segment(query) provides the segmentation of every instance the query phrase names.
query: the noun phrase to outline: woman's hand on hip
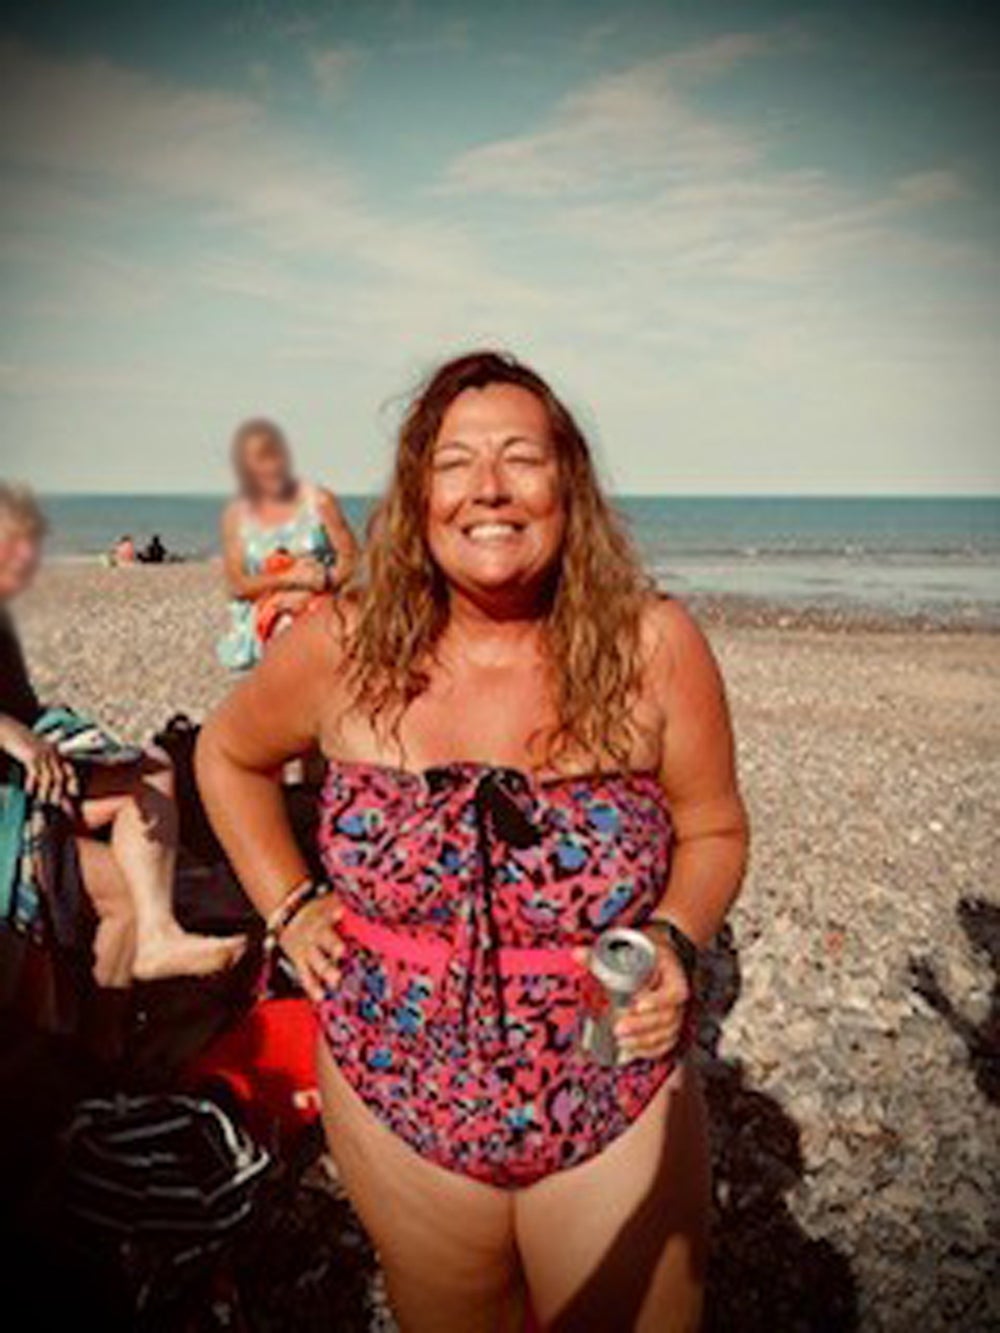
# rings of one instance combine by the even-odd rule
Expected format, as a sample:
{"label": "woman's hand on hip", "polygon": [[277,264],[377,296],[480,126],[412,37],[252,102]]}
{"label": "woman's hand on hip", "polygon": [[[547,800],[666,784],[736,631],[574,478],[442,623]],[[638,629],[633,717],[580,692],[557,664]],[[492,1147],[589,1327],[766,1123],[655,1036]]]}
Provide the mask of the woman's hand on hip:
{"label": "woman's hand on hip", "polygon": [[299,982],[308,997],[315,1002],[322,1000],[325,991],[336,985],[340,976],[340,962],[346,946],[335,925],[344,911],[336,894],[329,893],[315,899],[301,908],[281,932],[278,941],[281,949],[293,966]]}
{"label": "woman's hand on hip", "polygon": [[687,1005],[691,996],[691,987],[681,963],[669,944],[656,940],[657,966],[650,982],[640,990],[627,1012],[619,1019],[615,1029],[624,1059],[657,1058],[667,1054],[675,1047],[681,1035]]}

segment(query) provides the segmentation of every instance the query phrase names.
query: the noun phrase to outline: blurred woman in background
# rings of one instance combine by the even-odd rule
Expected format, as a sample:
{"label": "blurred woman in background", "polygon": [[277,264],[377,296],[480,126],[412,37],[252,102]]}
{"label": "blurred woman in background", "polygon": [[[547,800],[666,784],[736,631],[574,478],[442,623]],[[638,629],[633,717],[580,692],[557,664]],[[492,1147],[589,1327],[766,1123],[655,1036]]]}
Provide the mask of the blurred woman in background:
{"label": "blurred woman in background", "polygon": [[269,639],[300,615],[314,610],[350,579],[357,561],[357,544],[336,499],[330,491],[297,478],[289,446],[281,429],[268,419],[253,418],[240,425],[232,441],[232,459],[239,493],[225,508],[222,518],[222,542],[225,576],[231,597],[229,630],[219,644],[219,657],[225,666],[241,671],[257,663]]}

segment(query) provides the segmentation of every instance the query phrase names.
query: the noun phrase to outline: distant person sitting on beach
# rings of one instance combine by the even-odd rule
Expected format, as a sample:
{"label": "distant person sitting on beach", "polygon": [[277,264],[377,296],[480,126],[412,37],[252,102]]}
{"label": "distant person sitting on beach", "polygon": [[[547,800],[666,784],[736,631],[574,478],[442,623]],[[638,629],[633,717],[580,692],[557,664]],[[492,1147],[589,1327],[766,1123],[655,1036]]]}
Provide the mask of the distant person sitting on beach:
{"label": "distant person sitting on beach", "polygon": [[[230,627],[219,646],[220,661],[234,670],[252,667],[260,658],[268,637],[315,604],[315,598],[333,593],[350,581],[357,559],[357,543],[333,493],[297,478],[285,435],[273,422],[257,418],[241,424],[232,441],[232,459],[240,494],[225,507],[222,520],[222,540],[226,581],[231,594]],[[269,627],[262,637],[261,625]]]}
{"label": "distant person sitting on beach", "polygon": [[[66,902],[45,901],[37,886],[44,880],[48,839],[60,841],[61,873],[80,882],[98,918],[93,947],[93,977],[100,987],[123,988],[133,979],[209,974],[231,965],[244,950],[244,940],[188,934],[173,917],[172,896],[177,845],[177,817],[171,764],[164,752],[121,745],[70,710],[43,708],[32,686],[6,603],[30,586],[40,562],[47,521],[28,490],[0,483],[0,814],[0,932],[13,932],[45,946],[80,922],[66,922]],[[66,738],[66,727],[75,733],[75,744]],[[109,842],[93,836],[110,831]],[[6,992],[12,978],[3,977]],[[29,868],[37,860],[38,874]]]}
{"label": "distant person sitting on beach", "polygon": [[110,555],[110,561],[113,566],[135,564],[137,560],[137,551],[133,537],[128,533],[119,538],[112,548]]}
{"label": "distant person sitting on beach", "polygon": [[167,551],[159,534],[154,534],[139,556],[141,562],[149,564],[161,564],[167,559]]}

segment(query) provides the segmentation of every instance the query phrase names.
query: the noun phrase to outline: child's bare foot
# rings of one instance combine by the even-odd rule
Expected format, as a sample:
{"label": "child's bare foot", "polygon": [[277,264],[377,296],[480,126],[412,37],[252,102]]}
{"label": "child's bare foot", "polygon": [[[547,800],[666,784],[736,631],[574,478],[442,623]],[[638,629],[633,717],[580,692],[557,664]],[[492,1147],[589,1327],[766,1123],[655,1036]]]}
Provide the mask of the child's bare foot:
{"label": "child's bare foot", "polygon": [[137,980],[145,981],[184,976],[207,976],[232,967],[244,953],[247,941],[245,935],[218,937],[189,933],[176,924],[172,927],[139,939],[133,969],[133,977]]}

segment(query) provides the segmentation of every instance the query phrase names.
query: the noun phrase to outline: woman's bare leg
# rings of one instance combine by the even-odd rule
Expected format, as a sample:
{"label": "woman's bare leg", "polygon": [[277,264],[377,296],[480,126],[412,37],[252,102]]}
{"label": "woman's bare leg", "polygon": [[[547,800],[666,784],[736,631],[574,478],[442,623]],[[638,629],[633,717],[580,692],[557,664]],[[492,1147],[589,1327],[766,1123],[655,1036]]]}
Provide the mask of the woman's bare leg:
{"label": "woman's bare leg", "polygon": [[185,932],[174,918],[172,901],[177,842],[177,820],[172,767],[166,754],[152,748],[141,763],[127,768],[97,767],[92,776],[81,808],[85,827],[94,830],[111,825],[111,852],[131,894],[135,913],[137,941],[133,976],[142,980],[181,975],[207,975],[232,965],[246,947],[244,937],[219,938]]}
{"label": "woman's bare leg", "polygon": [[109,847],[91,838],[77,838],[77,847],[84,889],[93,907],[97,920],[93,949],[94,953],[93,977],[99,988],[126,989],[132,982],[136,945],[136,921],[129,887]]}
{"label": "woman's bare leg", "polygon": [[516,1235],[533,1305],[542,1326],[551,1333],[603,1333],[610,1329],[640,1333],[693,1333],[700,1325],[707,1251],[709,1176],[705,1110],[697,1074],[686,1066],[676,1073],[630,1129],[590,1162],[552,1176],[517,1194],[515,1205]]}
{"label": "woman's bare leg", "polygon": [[511,1194],[430,1164],[373,1116],[336,1068],[324,1044],[320,1045],[319,1072],[325,1126],[330,1149],[350,1199],[379,1253],[391,1303],[402,1333],[520,1333],[523,1326],[522,1281],[515,1251]]}
{"label": "woman's bare leg", "polygon": [[129,889],[109,847],[93,839],[77,838],[77,848],[84,890],[92,905],[97,921],[93,947],[92,975],[96,984],[83,998],[79,1014],[79,1039],[92,1055],[104,1060],[118,1061],[125,1053],[129,1028],[129,988],[132,981],[136,942],[135,914]]}

